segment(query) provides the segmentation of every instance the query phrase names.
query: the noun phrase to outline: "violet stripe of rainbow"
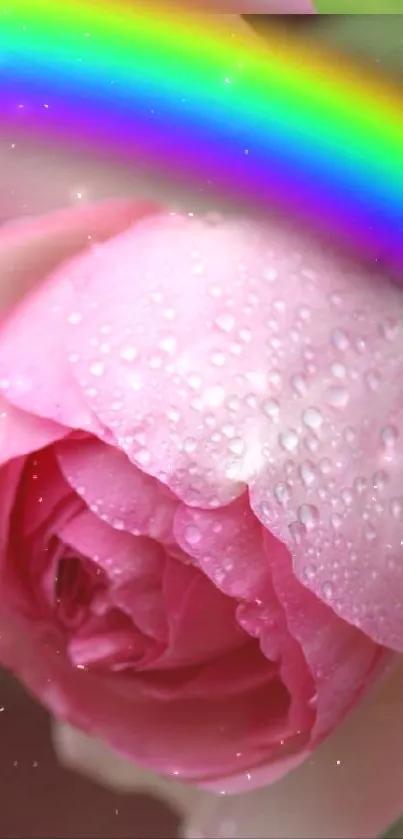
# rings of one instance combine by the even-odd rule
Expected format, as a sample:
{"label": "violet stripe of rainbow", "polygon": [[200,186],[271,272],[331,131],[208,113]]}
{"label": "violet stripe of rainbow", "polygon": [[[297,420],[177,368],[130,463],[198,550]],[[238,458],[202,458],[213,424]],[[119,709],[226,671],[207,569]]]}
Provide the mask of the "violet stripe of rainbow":
{"label": "violet stripe of rainbow", "polygon": [[130,2],[72,0],[60,5],[44,0],[12,0],[0,9],[0,125],[66,144],[85,141],[97,149],[168,171],[173,177],[194,179],[196,187],[208,193],[220,187],[228,196],[242,196],[259,206],[276,207],[298,215],[362,250],[367,257],[380,260],[403,277],[403,90],[339,56],[326,55],[273,31],[264,42],[232,33],[217,20],[165,11],[137,11]]}

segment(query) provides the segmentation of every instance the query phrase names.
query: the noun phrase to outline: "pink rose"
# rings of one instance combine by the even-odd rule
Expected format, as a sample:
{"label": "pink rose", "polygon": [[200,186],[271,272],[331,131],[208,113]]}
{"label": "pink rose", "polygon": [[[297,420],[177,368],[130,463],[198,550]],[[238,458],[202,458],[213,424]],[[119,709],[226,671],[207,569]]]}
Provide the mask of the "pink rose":
{"label": "pink rose", "polygon": [[[402,574],[398,556],[402,537],[401,468],[401,292],[294,232],[268,222],[199,220],[142,207],[107,205],[58,215],[43,223],[43,251],[35,278],[51,273],[5,315],[0,329],[1,449],[1,658],[56,716],[101,737],[132,760],[166,774],[232,792],[269,783],[302,761],[334,729],[383,669],[390,652],[403,648]],[[42,220],[4,231],[0,251],[12,271]],[[59,254],[61,261],[87,240],[90,222],[105,240],[52,272],[56,260],[54,231],[68,230],[68,248]]]}

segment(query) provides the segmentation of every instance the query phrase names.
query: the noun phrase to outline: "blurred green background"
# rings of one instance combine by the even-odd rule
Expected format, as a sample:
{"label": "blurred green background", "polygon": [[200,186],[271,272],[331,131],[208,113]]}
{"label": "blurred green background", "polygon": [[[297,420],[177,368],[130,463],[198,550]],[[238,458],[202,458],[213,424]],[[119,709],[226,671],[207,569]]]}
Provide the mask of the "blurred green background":
{"label": "blurred green background", "polygon": [[403,0],[314,0],[316,9],[321,13],[328,14],[391,14],[403,12]]}
{"label": "blurred green background", "polygon": [[[403,80],[403,0],[384,0],[382,9],[387,11],[388,7],[400,7],[402,14],[352,14],[348,15],[340,14],[318,19],[316,26],[312,26],[309,35],[322,43],[333,44],[348,52],[370,58],[371,62],[397,71]],[[379,8],[380,2],[375,2],[356,0],[356,5],[367,9],[372,5]],[[346,0],[338,0],[339,11],[344,6],[352,8],[355,4]],[[319,0],[319,5],[330,7],[336,4],[331,0]]]}
{"label": "blurred green background", "polygon": [[385,838],[386,839],[402,839],[403,835],[403,822],[401,821],[389,832]]}
{"label": "blurred green background", "polygon": [[[384,0],[383,8],[400,6],[402,14],[326,14],[322,16],[283,16],[280,23],[287,29],[293,30],[298,29],[302,35],[322,45],[328,44],[337,48],[348,54],[367,58],[375,66],[391,70],[403,80],[403,0]],[[274,16],[260,15],[244,15],[251,25],[264,36],[265,28],[272,25]],[[361,8],[373,6],[379,8],[380,2],[356,0],[356,4]],[[320,4],[330,12],[330,8],[336,5],[335,0],[319,0]],[[353,7],[354,3],[347,0],[337,0],[337,7]]]}

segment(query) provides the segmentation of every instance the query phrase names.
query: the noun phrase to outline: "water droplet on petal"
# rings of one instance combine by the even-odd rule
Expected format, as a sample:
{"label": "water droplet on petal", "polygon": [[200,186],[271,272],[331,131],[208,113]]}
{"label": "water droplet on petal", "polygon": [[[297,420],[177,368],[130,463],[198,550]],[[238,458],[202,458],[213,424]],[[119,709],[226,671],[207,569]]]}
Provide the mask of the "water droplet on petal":
{"label": "water droplet on petal", "polygon": [[297,310],[297,315],[305,322],[309,321],[311,316],[311,311],[308,307],[305,306],[301,307]]}
{"label": "water droplet on petal", "polygon": [[192,390],[196,390],[200,388],[202,381],[200,376],[196,374],[190,374],[188,378],[188,384],[189,386]]}
{"label": "water droplet on petal", "polygon": [[390,425],[385,427],[381,430],[380,439],[381,437],[381,442],[385,448],[390,448],[394,446],[399,436],[399,431],[396,426]]}
{"label": "water droplet on petal", "polygon": [[343,489],[341,493],[341,497],[345,505],[348,507],[352,506],[352,505],[354,501],[354,497],[352,492],[350,489],[346,488],[347,489]]}
{"label": "water droplet on petal", "polygon": [[333,587],[331,583],[327,581],[325,581],[322,586],[322,594],[325,599],[325,600],[329,601],[333,599],[334,591],[333,592]]}
{"label": "water droplet on petal", "polygon": [[367,343],[363,337],[358,337],[355,343],[355,347],[357,351],[362,356],[365,352],[367,347]]}
{"label": "water droplet on petal", "polygon": [[333,345],[337,350],[344,351],[348,348],[350,343],[347,335],[343,331],[339,329],[335,329],[332,334],[331,339]]}
{"label": "water droplet on petal", "polygon": [[226,403],[228,408],[231,412],[238,412],[241,406],[240,400],[236,396],[232,395],[230,396],[229,396]]}
{"label": "water droplet on petal", "polygon": [[289,532],[292,539],[295,544],[299,545],[302,541],[306,535],[306,529],[304,525],[298,521],[294,521],[289,527]]}
{"label": "water droplet on petal", "polygon": [[283,449],[287,451],[294,451],[297,447],[299,442],[299,438],[297,432],[292,429],[288,429],[280,433],[279,438],[279,442]]}
{"label": "water droplet on petal", "polygon": [[244,448],[244,444],[241,438],[236,438],[231,440],[228,444],[228,447],[230,451],[234,454],[239,456],[243,454]]}
{"label": "water droplet on petal", "polygon": [[267,376],[268,382],[274,386],[274,387],[279,388],[282,386],[282,377],[279,371],[277,370],[273,370],[268,372]]}
{"label": "water droplet on petal", "polygon": [[225,365],[226,359],[225,355],[222,351],[217,351],[213,353],[212,358],[212,362],[215,366],[219,367],[223,367]]}
{"label": "water droplet on petal", "polygon": [[379,491],[382,491],[385,487],[388,481],[388,475],[383,471],[379,471],[373,474],[373,487]]}
{"label": "water droplet on petal", "polygon": [[331,365],[331,372],[334,377],[338,379],[344,379],[346,375],[346,369],[344,365],[340,363],[335,363]]}
{"label": "water droplet on petal", "polygon": [[289,501],[290,497],[290,493],[288,488],[286,484],[280,482],[275,485],[274,490],[274,494],[276,499],[280,504],[284,505]]}
{"label": "water droplet on petal", "polygon": [[364,377],[364,381],[368,389],[373,392],[377,390],[381,381],[381,377],[375,370],[370,370],[365,373]]}
{"label": "water droplet on petal", "polygon": [[120,354],[121,358],[126,361],[130,362],[134,360],[137,356],[137,349],[133,346],[128,346],[124,348],[123,348]]}
{"label": "water droplet on petal", "polygon": [[167,354],[172,355],[176,352],[177,346],[177,338],[173,335],[167,335],[159,341],[159,345],[160,349],[167,353]]}
{"label": "water droplet on petal", "polygon": [[318,449],[319,445],[319,442],[317,437],[312,434],[308,434],[305,439],[304,442],[307,449],[312,453],[316,453]]}
{"label": "water droplet on petal", "polygon": [[362,495],[365,491],[367,487],[367,481],[365,478],[361,477],[357,477],[354,481],[354,485],[353,483],[354,489],[358,495]]}
{"label": "water droplet on petal", "polygon": [[368,541],[373,541],[376,537],[376,532],[370,523],[366,522],[364,525],[363,530],[365,537]]}
{"label": "water droplet on petal", "polygon": [[246,328],[239,329],[239,338],[245,343],[249,343],[251,340],[252,336],[252,332],[250,328]]}
{"label": "water droplet on petal", "polygon": [[330,522],[333,528],[333,529],[338,530],[341,528],[343,521],[342,517],[339,514],[335,513],[330,516]]}
{"label": "water droplet on petal", "polygon": [[217,317],[215,322],[218,327],[224,332],[228,333],[234,328],[235,324],[235,317],[229,312],[225,312],[218,317]]}
{"label": "water droplet on petal", "polygon": [[135,458],[136,462],[143,466],[148,465],[151,459],[151,457],[150,452],[145,449],[140,449],[134,456],[134,460]]}
{"label": "water droplet on petal", "polygon": [[393,317],[389,317],[380,322],[379,327],[380,333],[385,340],[389,342],[393,342],[396,338],[400,330],[400,321]]}
{"label": "water droplet on petal", "polygon": [[175,407],[174,406],[170,406],[166,411],[166,415],[171,422],[176,423],[179,421],[181,415],[179,410]]}
{"label": "water droplet on petal", "polygon": [[300,522],[308,529],[313,528],[319,519],[319,512],[317,508],[313,505],[309,504],[302,504],[298,509],[298,518]]}
{"label": "water droplet on petal", "polygon": [[297,374],[291,377],[291,385],[293,389],[298,396],[302,396],[306,395],[308,388],[308,382],[306,378],[303,374]]}
{"label": "water droplet on petal", "polygon": [[357,436],[355,431],[354,430],[354,429],[349,426],[348,426],[344,429],[343,434],[343,436],[345,441],[348,445],[352,446],[355,444]]}
{"label": "water droplet on petal", "polygon": [[168,308],[163,311],[163,317],[168,320],[170,321],[174,320],[176,316],[176,312],[174,308]]}
{"label": "water droplet on petal", "polygon": [[185,528],[184,532],[184,536],[189,545],[193,545],[197,544],[201,539],[202,535],[200,529],[194,525],[190,525]]}
{"label": "water droplet on petal", "polygon": [[159,356],[153,356],[149,361],[149,365],[151,369],[156,370],[161,368],[163,363],[163,359]]}
{"label": "water droplet on petal", "polygon": [[317,408],[311,407],[304,411],[302,415],[302,419],[305,425],[309,428],[314,429],[319,429],[323,422],[323,417],[320,411]]}
{"label": "water droplet on petal", "polygon": [[307,461],[300,466],[299,472],[301,479],[305,486],[309,487],[313,484],[316,478],[316,472],[313,462]]}
{"label": "water droplet on petal", "polygon": [[329,405],[333,407],[341,409],[345,407],[348,403],[349,399],[349,395],[347,389],[342,387],[335,387],[328,388],[326,395],[326,400]]}
{"label": "water droplet on petal", "polygon": [[262,410],[264,414],[272,419],[276,419],[278,416],[280,411],[280,407],[279,403],[275,400],[265,400],[262,404]]}
{"label": "water droplet on petal", "polygon": [[217,407],[223,403],[225,396],[225,392],[224,388],[220,385],[216,385],[206,389],[203,395],[205,400],[206,404],[212,408]]}
{"label": "water droplet on petal", "polygon": [[73,312],[69,314],[67,319],[70,324],[74,325],[78,325],[82,321],[83,317],[82,313],[78,312]]}
{"label": "water droplet on petal", "polygon": [[277,278],[277,270],[273,267],[271,266],[263,270],[263,274],[262,275],[264,279],[271,283]]}
{"label": "water droplet on petal", "polygon": [[390,502],[390,507],[389,505],[390,512],[393,518],[397,519],[401,519],[402,517],[403,509],[402,504],[400,499],[396,498],[392,498]]}
{"label": "water droplet on petal", "polygon": [[94,361],[90,366],[90,372],[93,376],[100,377],[104,374],[105,370],[105,366],[103,362],[99,361]]}

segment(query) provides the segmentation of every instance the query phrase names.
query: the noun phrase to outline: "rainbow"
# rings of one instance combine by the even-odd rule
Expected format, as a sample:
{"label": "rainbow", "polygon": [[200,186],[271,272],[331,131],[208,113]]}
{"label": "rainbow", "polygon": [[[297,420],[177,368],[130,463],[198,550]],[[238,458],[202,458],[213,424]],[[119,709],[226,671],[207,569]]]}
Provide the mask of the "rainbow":
{"label": "rainbow", "polygon": [[281,35],[274,29],[265,42],[230,32],[217,17],[213,22],[206,16],[166,10],[142,12],[127,0],[69,0],[59,3],[46,0],[10,0],[0,8],[0,130],[6,128],[66,143],[85,143],[101,153],[105,151],[194,182],[208,196],[218,189],[265,207],[296,215],[381,263],[403,279],[403,93],[397,84],[337,55],[321,54],[312,47]]}

